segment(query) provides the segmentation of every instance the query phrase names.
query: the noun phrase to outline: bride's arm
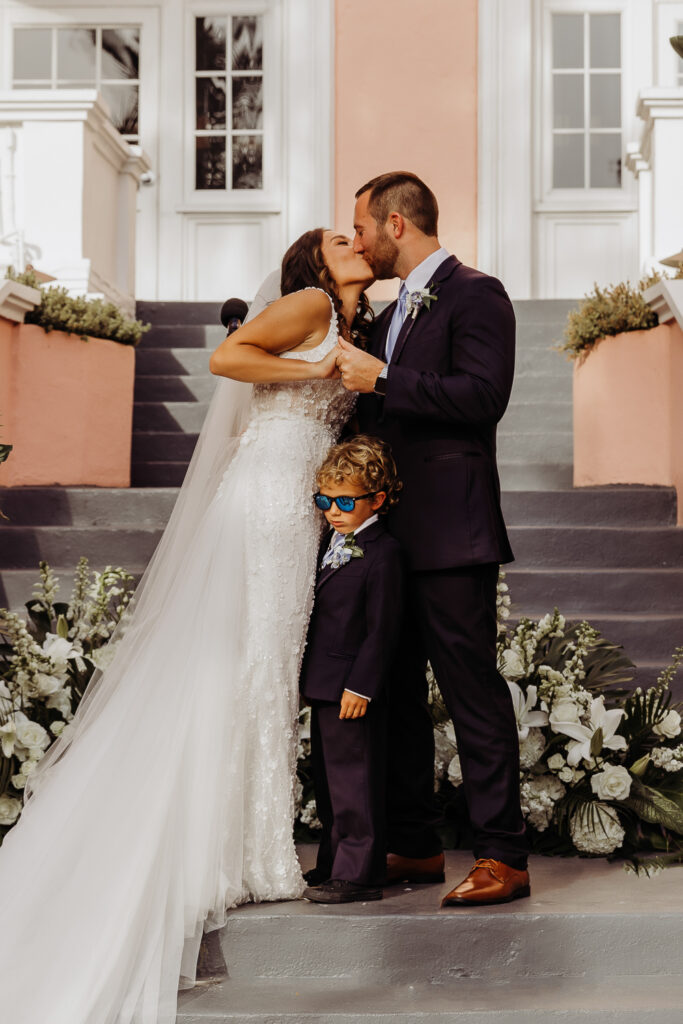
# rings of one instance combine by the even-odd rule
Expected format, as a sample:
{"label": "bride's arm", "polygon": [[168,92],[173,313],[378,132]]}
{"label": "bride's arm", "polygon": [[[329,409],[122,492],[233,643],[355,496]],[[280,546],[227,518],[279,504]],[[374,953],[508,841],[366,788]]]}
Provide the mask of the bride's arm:
{"label": "bride's arm", "polygon": [[228,336],[211,355],[210,366],[211,373],[250,383],[267,383],[329,377],[334,376],[336,352],[319,361],[310,362],[294,358],[280,359],[279,354],[303,346],[309,350],[321,343],[327,335],[330,323],[330,301],[322,291],[310,289],[285,296],[268,306],[263,312]]}

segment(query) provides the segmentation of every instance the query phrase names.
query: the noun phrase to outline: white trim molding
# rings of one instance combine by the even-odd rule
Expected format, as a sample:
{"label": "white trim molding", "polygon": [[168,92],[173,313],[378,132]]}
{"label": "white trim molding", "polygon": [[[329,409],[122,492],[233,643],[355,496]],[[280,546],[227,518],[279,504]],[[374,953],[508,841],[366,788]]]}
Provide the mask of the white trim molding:
{"label": "white trim molding", "polygon": [[6,280],[0,284],[0,318],[8,319],[16,322],[23,323],[25,315],[41,303],[41,293],[39,289],[35,289],[12,280]]}

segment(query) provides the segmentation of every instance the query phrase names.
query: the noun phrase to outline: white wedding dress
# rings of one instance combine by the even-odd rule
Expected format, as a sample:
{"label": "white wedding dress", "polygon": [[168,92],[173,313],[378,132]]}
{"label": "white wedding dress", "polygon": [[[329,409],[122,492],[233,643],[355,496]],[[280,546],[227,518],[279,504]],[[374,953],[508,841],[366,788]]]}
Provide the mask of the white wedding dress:
{"label": "white wedding dress", "polygon": [[[337,380],[254,386],[246,423],[229,464],[181,551],[159,545],[150,586],[76,721],[72,738],[44,772],[19,821],[0,849],[0,1018],[10,1024],[174,1024],[179,978],[193,979],[201,931],[225,924],[226,910],[246,901],[293,899],[302,895],[303,882],[292,838],[299,669],[310,610],[322,519],[314,506],[315,470],[352,412],[354,399]],[[323,344],[309,351],[281,355],[312,361],[322,359],[337,343],[335,312]]]}

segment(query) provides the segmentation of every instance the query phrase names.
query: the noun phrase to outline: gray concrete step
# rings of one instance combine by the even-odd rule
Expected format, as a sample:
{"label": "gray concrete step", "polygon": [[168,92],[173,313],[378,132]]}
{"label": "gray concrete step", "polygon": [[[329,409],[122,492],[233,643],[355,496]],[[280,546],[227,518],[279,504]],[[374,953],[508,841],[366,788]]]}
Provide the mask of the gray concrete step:
{"label": "gray concrete step", "polygon": [[193,348],[204,352],[208,364],[209,352],[219,345],[225,336],[225,330],[219,322],[206,324],[196,324],[154,325],[149,331],[145,333],[138,347],[139,351],[155,349],[169,350]]}
{"label": "gray concrete step", "polygon": [[154,348],[146,349],[138,347],[136,351],[136,376],[161,375],[196,375],[209,374],[209,352],[203,348]]}
{"label": "gray concrete step", "polygon": [[136,305],[136,316],[140,319],[151,322],[155,325],[193,325],[220,324],[220,311],[222,306],[222,302],[193,302],[139,301]]}
{"label": "gray concrete step", "polygon": [[509,526],[526,525],[572,525],[576,526],[607,525],[635,525],[674,526],[676,522],[677,502],[675,489],[667,487],[632,485],[615,485],[602,487],[567,488],[560,491],[502,491],[502,505],[505,519]]}
{"label": "gray concrete step", "polygon": [[573,484],[573,468],[571,464],[544,461],[543,454],[539,453],[535,456],[537,461],[526,461],[517,450],[512,453],[504,457],[499,457],[498,462],[501,485],[504,491],[512,492],[517,491],[527,492],[531,490],[544,491],[564,491]]}
{"label": "gray concrete step", "polygon": [[183,433],[178,431],[164,432],[158,430],[145,432],[139,431],[133,434],[132,447],[132,457],[135,462],[184,462],[189,463],[197,441],[198,434]]}
{"label": "gray concrete step", "polygon": [[139,461],[132,461],[131,466],[131,486],[154,489],[158,487],[163,488],[178,487],[182,485],[190,461],[155,461],[151,462]]}
{"label": "gray concrete step", "polygon": [[599,565],[605,568],[677,568],[683,565],[683,530],[673,527],[643,526],[628,527],[594,526],[576,526],[562,527],[546,525],[542,526],[513,526],[509,528],[510,539],[518,564],[526,568],[589,569]]}
{"label": "gray concrete step", "polygon": [[556,1024],[680,1024],[683,1001],[683,979],[632,975],[609,975],[599,980],[580,977],[551,977],[505,981],[464,978],[441,983],[380,984],[358,983],[353,977],[316,979],[283,979],[261,978],[258,982],[229,980],[199,992],[185,994],[180,998],[177,1024],[338,1024]]}
{"label": "gray concrete step", "polygon": [[0,505],[10,521],[4,526],[45,526],[102,527],[110,528],[129,527],[163,529],[169,518],[179,490],[174,487],[164,489],[128,488],[56,487],[20,487],[3,489]]}
{"label": "gray concrete step", "polygon": [[[620,866],[597,859],[531,857],[531,898],[492,908],[439,909],[440,896],[463,878],[473,862],[467,851],[446,851],[446,883],[442,886],[402,886],[386,889],[383,901],[329,907],[300,901],[246,906],[231,912],[220,940],[231,977],[220,984],[180,994],[177,1024],[275,1024],[280,1021],[292,1024],[478,1024],[622,1024],[679,1024],[683,984],[680,958],[674,955],[683,921],[683,892],[677,867],[651,880],[625,875]],[[315,846],[298,847],[304,869],[312,864]]]}
{"label": "gray concrete step", "polygon": [[545,433],[534,430],[508,430],[503,423],[497,434],[497,443],[499,464],[509,462],[536,465],[549,465],[573,468],[573,435],[570,430],[555,430]]}
{"label": "gray concrete step", "polygon": [[535,569],[517,568],[513,564],[505,567],[513,605],[513,615],[517,608],[524,610],[543,607],[547,610],[557,605],[561,609],[590,607],[592,615],[616,613],[645,614],[667,611],[683,616],[683,567],[663,569],[609,569],[601,568],[576,570],[570,569]]}
{"label": "gray concrete step", "polygon": [[196,402],[209,402],[213,394],[216,384],[216,378],[210,374],[202,375],[145,375],[137,377],[135,381],[134,398],[135,402],[158,402],[173,401]]}
{"label": "gray concrete step", "polygon": [[542,434],[546,439],[551,434],[562,434],[562,444],[566,439],[566,435],[572,432],[573,406],[571,400],[562,400],[556,396],[549,400],[539,400],[537,395],[529,394],[527,389],[519,389],[511,399],[505,414],[499,425],[499,435],[514,434],[516,438],[524,434]]}
{"label": "gray concrete step", "polygon": [[81,556],[85,556],[95,566],[110,564],[126,568],[146,565],[160,538],[163,530],[156,528],[119,527],[113,530],[106,527],[77,528],[72,526],[29,527],[9,526],[0,531],[0,565],[5,569],[37,569],[39,562],[44,559],[53,566],[75,566]]}
{"label": "gray concrete step", "polygon": [[209,407],[209,402],[138,402],[134,403],[133,424],[133,433],[140,432],[158,431],[167,432],[184,432],[196,435],[200,432]]}
{"label": "gray concrete step", "polygon": [[531,300],[514,300],[513,305],[518,326],[530,324],[564,324],[569,312],[575,309],[579,300],[570,300],[560,299],[550,300],[546,299],[540,300],[535,299]]}

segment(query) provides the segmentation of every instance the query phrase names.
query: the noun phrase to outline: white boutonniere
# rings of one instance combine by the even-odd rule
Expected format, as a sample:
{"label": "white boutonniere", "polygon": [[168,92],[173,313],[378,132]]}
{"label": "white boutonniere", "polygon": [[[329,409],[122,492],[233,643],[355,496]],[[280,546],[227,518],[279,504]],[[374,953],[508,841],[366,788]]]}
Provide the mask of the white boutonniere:
{"label": "white boutonniere", "polygon": [[429,312],[431,303],[438,300],[438,296],[433,291],[433,282],[426,288],[409,292],[406,298],[406,311],[414,320],[423,304]]}

